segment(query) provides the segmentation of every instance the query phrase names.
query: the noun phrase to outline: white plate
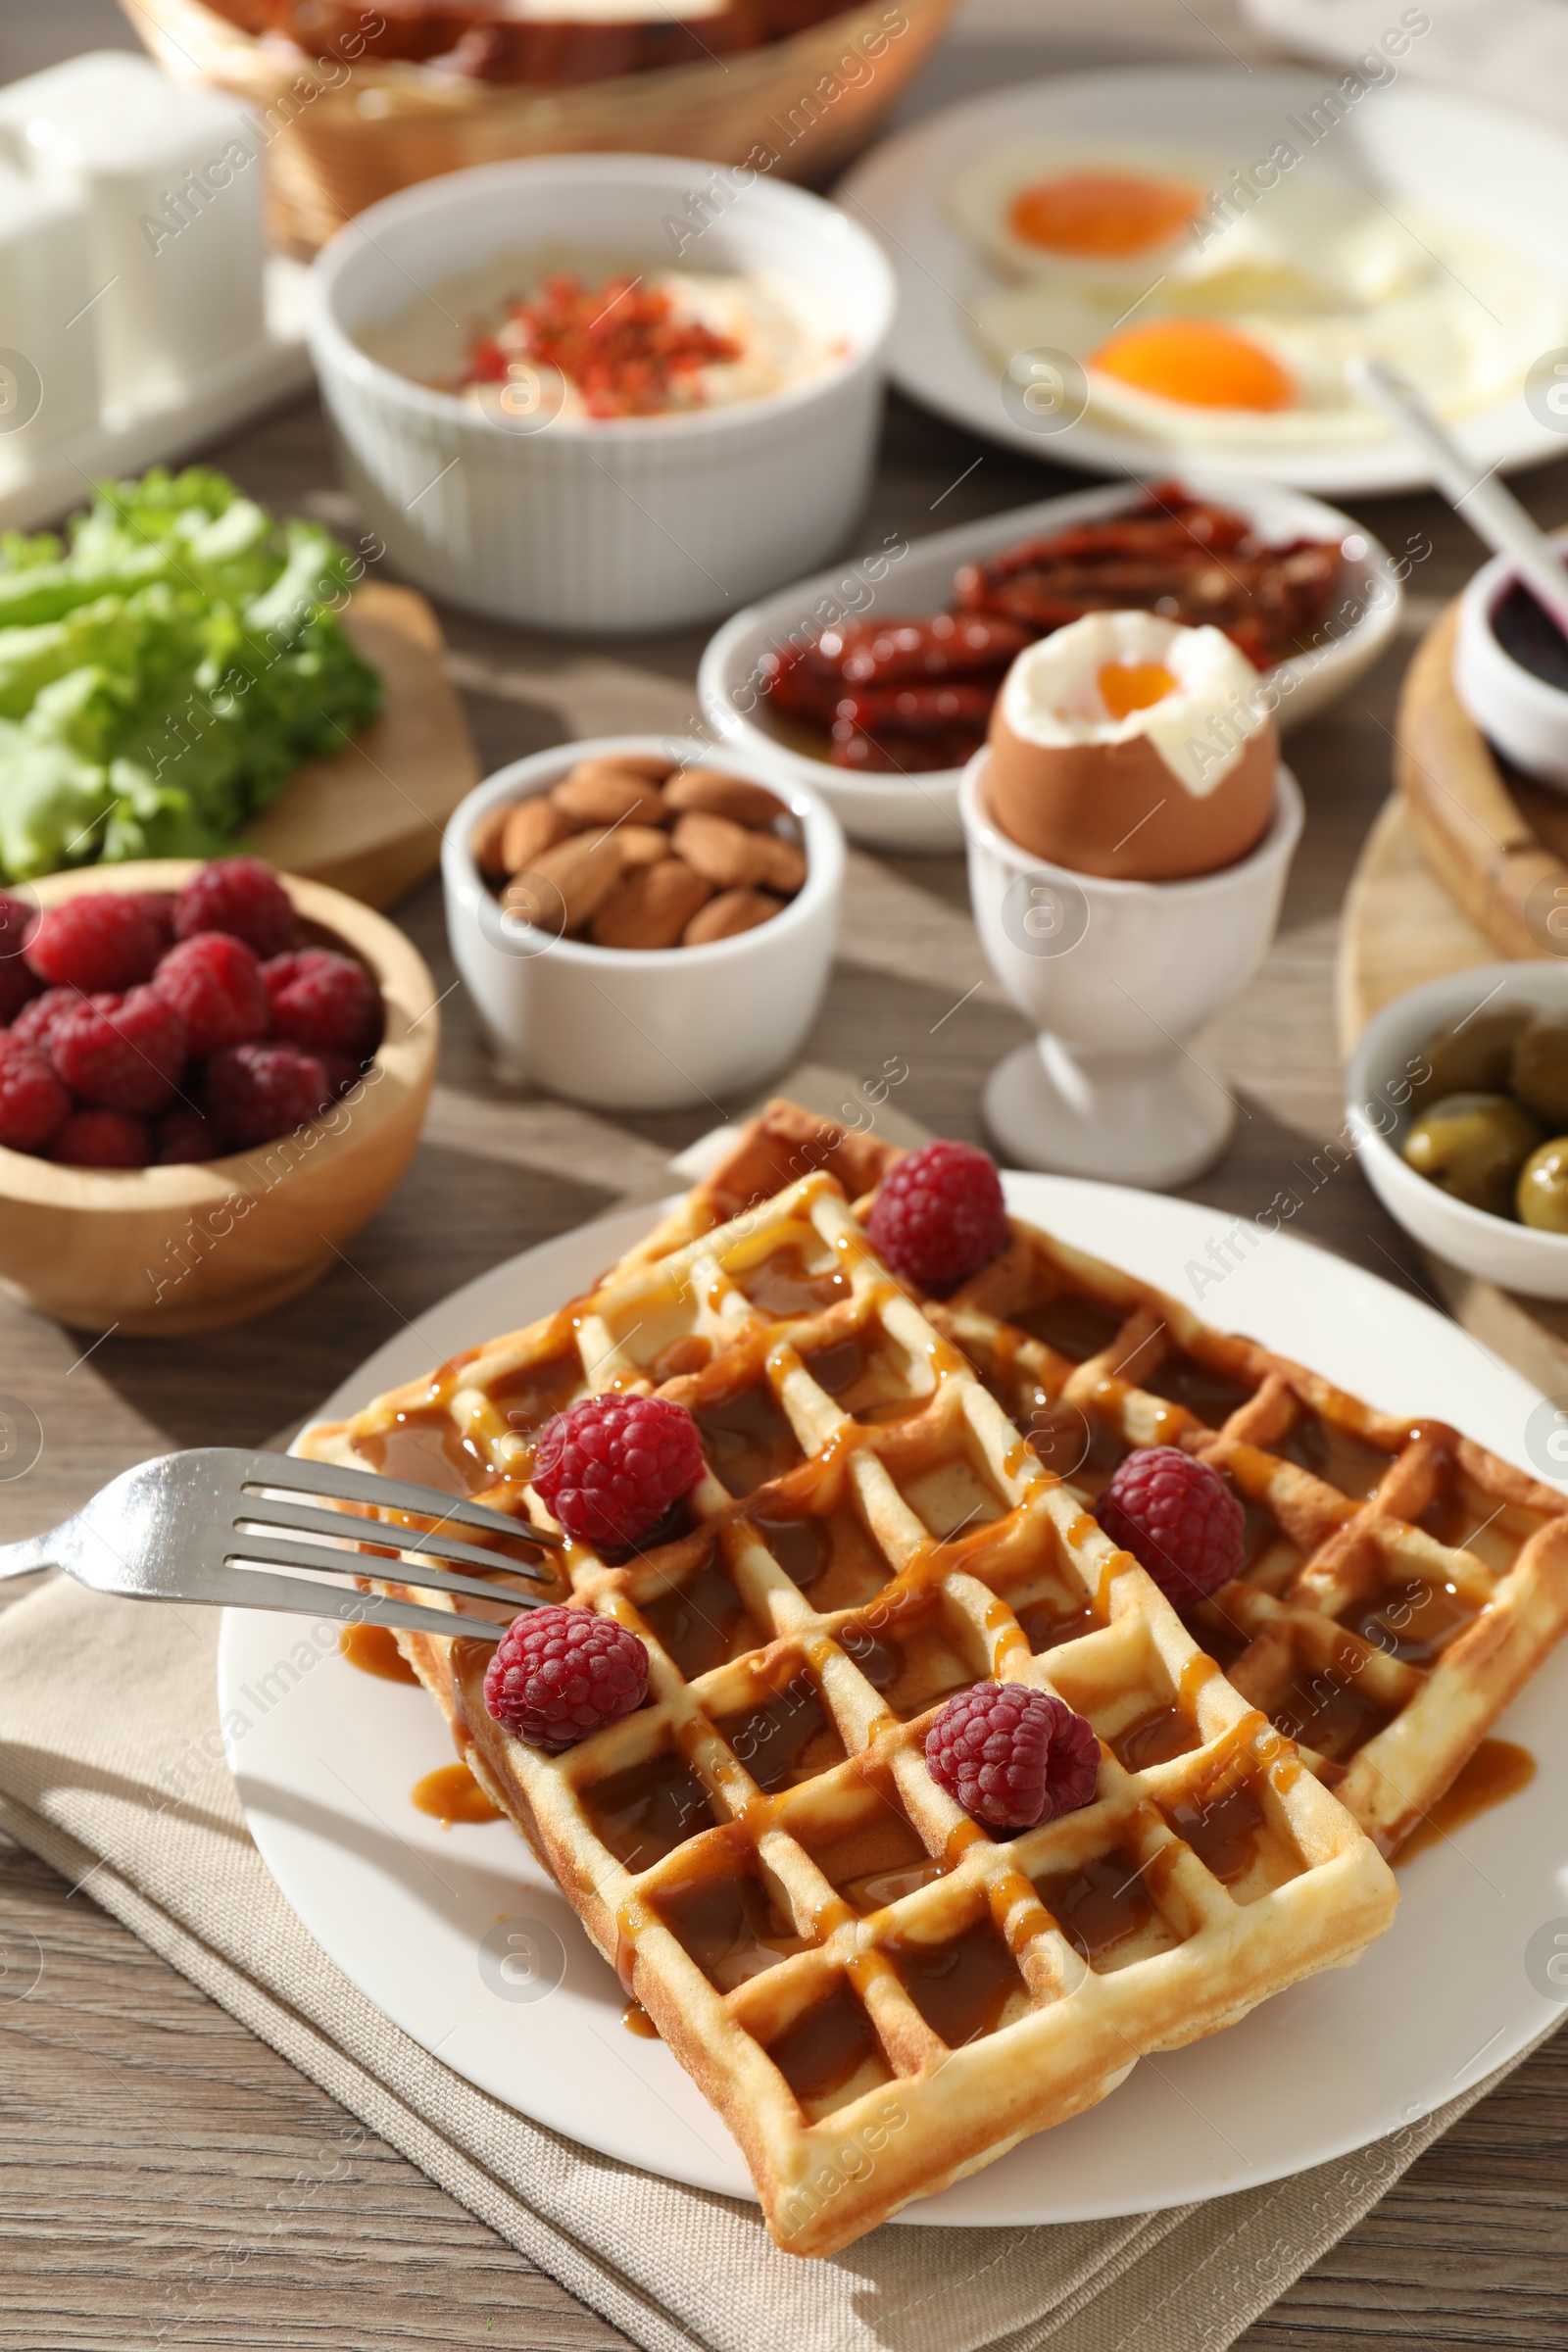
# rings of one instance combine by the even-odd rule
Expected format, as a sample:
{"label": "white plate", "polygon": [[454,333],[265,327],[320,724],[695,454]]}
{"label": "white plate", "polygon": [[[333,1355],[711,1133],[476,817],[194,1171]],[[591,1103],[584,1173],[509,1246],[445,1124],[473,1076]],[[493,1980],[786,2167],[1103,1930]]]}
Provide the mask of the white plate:
{"label": "white plate", "polygon": [[[1217,149],[1245,168],[1286,136],[1286,118],[1320,105],[1332,82],[1324,69],[1240,72],[1165,66],[1054,77],[967,102],[926,119],[872,150],[836,190],[837,201],[881,235],[899,278],[899,305],[887,360],[894,379],[910,397],[974,431],[1074,468],[1119,472],[1177,466],[1180,455],[1141,436],[1084,422],[1045,436],[1011,416],[1002,403],[997,373],[974,339],[963,310],[1004,281],[974,254],[944,216],[944,192],[955,172],[976,153],[1020,138],[1139,140]],[[1368,91],[1323,143],[1323,167],[1362,183],[1396,213],[1403,202],[1462,216],[1537,259],[1550,277],[1568,281],[1568,138],[1547,124],[1446,91],[1404,82]],[[1430,479],[1422,456],[1393,435],[1347,449],[1280,445],[1266,452],[1214,450],[1214,462],[1328,494],[1384,493],[1422,485]],[[1521,393],[1454,427],[1478,469],[1536,465],[1564,454],[1564,440],[1532,417]]]}
{"label": "white plate", "polygon": [[[408,1802],[414,1781],[451,1756],[445,1730],[423,1692],[368,1678],[311,1645],[309,1620],[227,1612],[218,1674],[228,1754],[249,1827],[281,1890],[330,1957],[403,2031],[487,2093],[605,2154],[702,2188],[749,2196],[748,2173],[726,2131],[662,2043],[635,2037],[619,2024],[624,1995],[560,1895],[506,1825],[442,1830]],[[1139,2213],[1260,2184],[1358,2147],[1440,2104],[1508,2058],[1562,2012],[1525,1973],[1530,1935],[1568,1910],[1568,1658],[1558,1656],[1511,1708],[1501,1728],[1536,1753],[1542,1769],[1530,1788],[1400,1870],[1404,1898],[1394,1928],[1352,1970],[1328,1972],[1272,1999],[1228,2033],[1142,2064],[1106,2101],[899,2218],[915,2224],[1022,2225]],[[1537,1395],[1448,1321],[1350,1265],[1278,1235],[1205,1295],[1204,1310],[1290,1351],[1387,1409],[1442,1415],[1515,1459]],[[657,1215],[645,1205],[546,1244],[467,1286],[377,1352],[322,1408],[341,1415],[451,1352],[541,1314],[586,1284]],[[1012,1209],[1186,1296],[1186,1269],[1230,1223],[1221,1211],[1075,1179],[1010,1174],[1005,1183]]]}
{"label": "white plate", "polygon": [[[1120,482],[1007,511],[905,545],[903,554],[886,547],[797,583],[734,614],[709,641],[699,666],[698,689],[705,721],[715,735],[791,784],[807,784],[831,805],[851,837],[880,848],[954,852],[963,844],[958,811],[961,767],[915,774],[858,775],[790,749],[749,715],[757,664],[764,653],[817,632],[834,618],[933,613],[950,606],[956,566],[1077,522],[1117,513],[1140,497],[1140,485]],[[1184,487],[1242,512],[1272,544],[1305,536],[1359,547],[1342,563],[1322,645],[1280,663],[1279,724],[1284,731],[1329,707],[1367,670],[1398,624],[1403,571],[1364,528],[1331,506],[1291,490],[1197,465],[1177,468]]]}

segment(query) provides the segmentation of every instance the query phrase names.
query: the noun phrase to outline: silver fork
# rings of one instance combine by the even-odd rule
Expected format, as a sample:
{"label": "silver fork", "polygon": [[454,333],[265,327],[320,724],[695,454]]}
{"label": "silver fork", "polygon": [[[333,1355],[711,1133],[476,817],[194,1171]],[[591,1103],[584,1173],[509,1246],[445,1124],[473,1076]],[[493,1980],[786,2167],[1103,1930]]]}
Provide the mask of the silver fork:
{"label": "silver fork", "polygon": [[[215,1447],[186,1450],[150,1460],[114,1478],[80,1512],[47,1534],[0,1548],[0,1581],[54,1566],[94,1590],[134,1598],[300,1612],[317,1610],[329,1592],[341,1621],[453,1635],[454,1614],[321,1580],[374,1574],[425,1590],[502,1602],[507,1621],[462,1615],[461,1634],[498,1642],[516,1610],[545,1605],[551,1595],[515,1593],[477,1577],[426,1564],[433,1558],[557,1585],[549,1565],[515,1560],[449,1534],[452,1527],[522,1541],[546,1550],[564,1542],[560,1535],[448,1494],[372,1473],[266,1452]],[[429,1519],[429,1529],[364,1521],[296,1496],[376,1505]],[[374,1563],[345,1547],[360,1540],[398,1553],[399,1560]]]}

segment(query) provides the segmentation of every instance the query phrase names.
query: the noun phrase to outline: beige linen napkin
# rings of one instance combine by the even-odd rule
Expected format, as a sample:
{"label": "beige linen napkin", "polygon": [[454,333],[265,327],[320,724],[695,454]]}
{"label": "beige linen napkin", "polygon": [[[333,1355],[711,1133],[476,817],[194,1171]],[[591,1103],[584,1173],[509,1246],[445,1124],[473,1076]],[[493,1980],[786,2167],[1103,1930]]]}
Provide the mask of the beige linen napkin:
{"label": "beige linen napkin", "polygon": [[279,1893],[247,1834],[218,1735],[215,1613],[102,1598],[56,1578],[0,1616],[0,1822],[517,2248],[650,2352],[1220,2352],[1368,2208],[1420,2151],[1499,2079],[1496,2075],[1395,2137],[1278,2184],[1172,2212],[1085,2225],[974,2230],[882,2228],[833,2260],[806,2262],[774,2250],[752,2205],[680,2187],[601,2157],[522,2118],[471,2086],[399,2032],[329,1961]]}

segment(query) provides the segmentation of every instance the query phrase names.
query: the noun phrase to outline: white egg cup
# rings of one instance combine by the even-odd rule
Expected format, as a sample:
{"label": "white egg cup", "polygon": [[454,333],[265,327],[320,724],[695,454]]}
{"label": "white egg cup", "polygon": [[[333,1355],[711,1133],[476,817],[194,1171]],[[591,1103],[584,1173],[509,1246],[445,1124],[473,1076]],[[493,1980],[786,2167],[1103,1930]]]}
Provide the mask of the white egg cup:
{"label": "white egg cup", "polygon": [[991,754],[982,748],[965,769],[959,793],[973,909],[986,956],[1007,994],[1040,1034],[998,1063],[983,1089],[984,1117],[1010,1164],[1160,1189],[1187,1182],[1216,1161],[1230,1137],[1237,1109],[1230,1094],[1190,1052],[1185,1042],[1246,984],[1268,949],[1304,814],[1300,792],[1289,768],[1279,765],[1274,821],[1256,851],[1221,872],[1164,884],[1123,881],[1079,874],[1038,858],[999,830],[985,809],[984,778]]}

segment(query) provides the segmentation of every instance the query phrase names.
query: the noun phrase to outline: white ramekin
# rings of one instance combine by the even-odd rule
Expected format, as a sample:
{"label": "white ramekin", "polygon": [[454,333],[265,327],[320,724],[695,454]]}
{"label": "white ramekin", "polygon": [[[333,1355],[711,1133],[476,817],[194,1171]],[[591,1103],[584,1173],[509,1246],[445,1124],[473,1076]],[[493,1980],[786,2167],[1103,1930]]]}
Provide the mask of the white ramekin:
{"label": "white ramekin", "polygon": [[[668,222],[690,220],[693,191],[711,168],[677,158],[594,153],[524,159],[439,176],[388,197],[348,222],[316,259],[310,281],[310,345],[351,490],[401,572],[448,600],[511,621],[574,630],[670,627],[726,612],[830,555],[853,526],[866,496],[880,409],[882,350],[892,318],[893,274],[870,235],[834,207],[795,186],[757,176],[677,254]],[[418,296],[498,257],[544,247],[658,259],[701,271],[782,270],[829,303],[851,346],[847,359],[817,378],[764,398],[680,416],[549,423],[537,431],[504,429],[466,402],[400,375],[360,349],[357,335],[392,323]]]}
{"label": "white ramekin", "polygon": [[1411,1082],[1419,1075],[1421,1051],[1432,1034],[1484,1005],[1491,1011],[1518,1005],[1568,1017],[1568,961],[1508,961],[1448,974],[1397,997],[1372,1016],[1351,1054],[1347,1070],[1347,1111],[1363,1171],[1384,1206],[1414,1239],[1455,1266],[1515,1292],[1546,1299],[1568,1299],[1568,1237],[1513,1222],[1456,1200],[1411,1168],[1401,1155],[1400,1141],[1415,1115],[1410,1103]]}
{"label": "white ramekin", "polygon": [[845,858],[843,837],[833,813],[808,790],[771,784],[803,828],[808,875],[799,894],[765,925],[700,948],[648,951],[612,950],[550,935],[507,918],[478,873],[469,846],[479,821],[492,808],[546,793],[581,760],[652,754],[685,765],[720,763],[729,772],[762,782],[754,763],[703,744],[646,734],[575,741],[514,762],[489,777],[462,802],[444,829],[442,862],[447,924],[454,956],[503,1071],[578,1102],[614,1110],[646,1110],[714,1102],[788,1066],[811,1026],[825,991],[837,939]]}
{"label": "white ramekin", "polygon": [[[719,738],[766,763],[773,776],[814,788],[830,803],[852,839],[876,847],[915,852],[956,850],[961,844],[958,768],[905,774],[859,774],[797,751],[769,731],[755,677],[762,655],[808,641],[832,620],[932,613],[951,604],[955,573],[960,563],[983,560],[1029,539],[1114,514],[1144,496],[1145,482],[1122,481],[976,519],[911,543],[893,533],[880,546],[776,594],[724,621],[703,654],[697,681],[704,723]],[[1362,525],[1338,510],[1289,489],[1199,465],[1181,468],[1183,486],[1244,514],[1263,537],[1277,544],[1298,537],[1340,540],[1345,555],[1320,642],[1281,662],[1273,675],[1281,732],[1321,713],[1367,670],[1397,628],[1402,604],[1401,567]]]}
{"label": "white ramekin", "polygon": [[1496,556],[1472,577],[1462,595],[1454,649],[1453,679],[1455,691],[1467,714],[1498,750],[1527,774],[1559,790],[1568,791],[1568,695],[1520,665],[1504,650],[1493,628],[1493,615],[1518,575],[1508,556]]}

